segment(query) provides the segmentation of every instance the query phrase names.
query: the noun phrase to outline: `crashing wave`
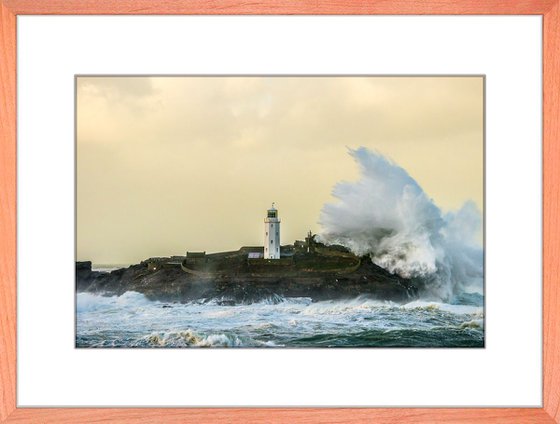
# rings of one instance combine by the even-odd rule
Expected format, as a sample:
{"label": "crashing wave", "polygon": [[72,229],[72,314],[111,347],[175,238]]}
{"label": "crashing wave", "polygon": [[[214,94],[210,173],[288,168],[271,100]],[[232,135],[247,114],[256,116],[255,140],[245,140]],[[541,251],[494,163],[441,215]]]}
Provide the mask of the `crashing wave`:
{"label": "crashing wave", "polygon": [[[77,312],[86,312],[110,310],[120,310],[125,307],[146,307],[155,303],[151,301],[143,294],[132,291],[128,291],[118,296],[114,295],[106,296],[102,294],[82,292],[76,294],[76,304]],[[154,302],[157,304],[160,302]]]}
{"label": "crashing wave", "polygon": [[153,333],[143,338],[150,346],[161,347],[240,347],[244,345],[239,338],[235,336],[229,336],[225,334],[213,334],[206,336],[202,336],[189,329],[184,331],[173,331],[161,333]]}
{"label": "crashing wave", "polygon": [[474,203],[468,200],[459,211],[445,213],[430,199],[415,180],[401,167],[379,154],[362,147],[349,152],[360,166],[361,178],[355,182],[340,182],[333,188],[333,195],[339,202],[324,205],[320,218],[322,231],[318,238],[322,243],[343,245],[357,255],[369,255],[374,263],[404,278],[421,278],[425,284],[424,296],[443,300],[467,290],[481,291],[483,275],[483,254],[477,238],[481,225],[481,215]]}

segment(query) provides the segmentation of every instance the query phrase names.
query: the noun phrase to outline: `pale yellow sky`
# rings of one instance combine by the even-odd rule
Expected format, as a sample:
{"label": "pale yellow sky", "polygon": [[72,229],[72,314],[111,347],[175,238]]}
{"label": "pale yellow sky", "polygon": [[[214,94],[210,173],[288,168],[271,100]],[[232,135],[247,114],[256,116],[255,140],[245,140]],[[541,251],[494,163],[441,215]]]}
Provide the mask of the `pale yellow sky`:
{"label": "pale yellow sky", "polygon": [[467,200],[473,200],[482,211],[483,202],[483,77],[114,77],[78,77],[77,84],[77,259],[102,264],[134,263],[151,256],[179,255],[188,250],[222,251],[236,249],[243,245],[262,245],[264,216],[272,201],[276,202],[282,222],[282,245],[303,238],[308,230],[319,232],[318,220],[323,203],[332,201],[331,190],[337,181],[358,179],[358,168],[346,151],[362,146],[381,152],[406,169],[443,211],[459,208]]}

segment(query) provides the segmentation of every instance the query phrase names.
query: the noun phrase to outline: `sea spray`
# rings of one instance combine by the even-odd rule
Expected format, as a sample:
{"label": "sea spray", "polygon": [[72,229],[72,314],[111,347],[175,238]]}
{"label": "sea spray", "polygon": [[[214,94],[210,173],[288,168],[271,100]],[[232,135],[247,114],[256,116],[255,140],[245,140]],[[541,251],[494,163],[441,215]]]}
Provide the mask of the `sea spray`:
{"label": "sea spray", "polygon": [[476,239],[481,223],[481,215],[474,203],[468,200],[460,210],[445,213],[429,198],[420,186],[404,169],[382,155],[362,147],[349,152],[360,167],[361,177],[357,182],[340,182],[334,186],[333,195],[339,202],[324,205],[319,219],[322,229],[319,239],[322,243],[343,245],[359,256],[369,255],[374,263],[403,277],[421,279],[424,284],[423,297],[448,300],[467,289],[471,291],[481,291],[483,275],[483,252]]}
{"label": "sea spray", "polygon": [[83,312],[96,311],[107,312],[112,310],[119,311],[126,307],[128,310],[131,307],[139,308],[153,304],[146,297],[144,294],[132,291],[128,291],[119,296],[106,296],[98,294],[83,292],[77,294],[76,301],[76,306],[77,312]]}

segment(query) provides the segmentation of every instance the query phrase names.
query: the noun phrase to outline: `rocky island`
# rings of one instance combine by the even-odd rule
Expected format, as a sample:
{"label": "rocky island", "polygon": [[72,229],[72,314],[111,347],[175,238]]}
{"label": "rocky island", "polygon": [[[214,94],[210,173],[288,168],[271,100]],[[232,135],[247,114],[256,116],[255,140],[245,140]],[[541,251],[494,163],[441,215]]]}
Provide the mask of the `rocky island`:
{"label": "rocky island", "polygon": [[418,297],[418,282],[397,276],[374,264],[369,257],[358,257],[342,246],[328,246],[316,241],[314,235],[308,234],[307,239],[280,247],[281,254],[279,259],[267,259],[263,257],[263,247],[243,247],[236,251],[207,254],[203,252],[187,252],[185,256],[177,256],[147,259],[138,264],[108,272],[93,271],[90,261],[76,263],[76,288],[78,292],[89,292],[107,295],[120,295],[128,291],[143,293],[149,299],[167,302],[214,301],[224,305],[262,301],[277,302],[286,297],[309,297],[314,301],[351,298],[361,295],[383,300],[404,301]]}

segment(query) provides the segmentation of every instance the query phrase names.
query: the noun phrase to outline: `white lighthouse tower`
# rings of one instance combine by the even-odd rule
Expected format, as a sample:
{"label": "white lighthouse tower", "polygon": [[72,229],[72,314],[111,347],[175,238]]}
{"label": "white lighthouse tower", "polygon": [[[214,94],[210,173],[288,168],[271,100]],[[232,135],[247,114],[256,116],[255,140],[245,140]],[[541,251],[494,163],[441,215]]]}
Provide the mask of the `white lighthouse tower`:
{"label": "white lighthouse tower", "polygon": [[265,259],[280,259],[280,220],[278,217],[278,212],[273,203],[272,206],[267,212],[267,216],[264,221],[265,227],[264,256]]}

